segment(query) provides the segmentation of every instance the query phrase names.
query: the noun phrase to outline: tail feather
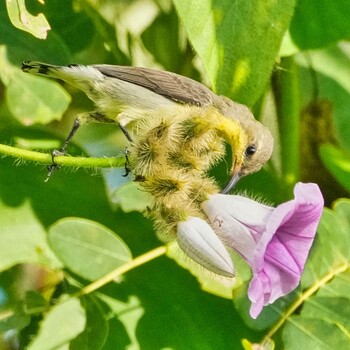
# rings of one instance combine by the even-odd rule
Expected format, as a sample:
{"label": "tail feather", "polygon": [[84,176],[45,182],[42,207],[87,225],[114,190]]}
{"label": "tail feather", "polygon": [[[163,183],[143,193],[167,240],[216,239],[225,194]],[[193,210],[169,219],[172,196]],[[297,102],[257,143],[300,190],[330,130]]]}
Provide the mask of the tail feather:
{"label": "tail feather", "polygon": [[35,61],[24,61],[22,64],[22,71],[27,72],[33,74],[47,75],[51,75],[55,76],[54,72],[58,72],[56,71],[61,67],[57,66],[48,64]]}
{"label": "tail feather", "polygon": [[22,64],[22,71],[27,72],[31,74],[41,75],[45,75],[53,78],[57,78],[66,81],[66,82],[75,86],[85,92],[87,92],[94,81],[103,79],[103,74],[92,66],[87,66],[74,64],[70,64],[66,66],[53,65],[35,61],[24,61]]}

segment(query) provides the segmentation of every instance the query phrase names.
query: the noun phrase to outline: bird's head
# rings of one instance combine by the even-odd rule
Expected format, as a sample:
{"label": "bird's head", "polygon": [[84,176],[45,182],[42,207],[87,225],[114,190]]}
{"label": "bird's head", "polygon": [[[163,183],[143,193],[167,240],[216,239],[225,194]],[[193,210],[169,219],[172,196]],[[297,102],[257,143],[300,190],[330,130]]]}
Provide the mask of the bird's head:
{"label": "bird's head", "polygon": [[241,123],[242,130],[239,135],[239,139],[237,139],[232,142],[233,150],[233,156],[231,172],[231,178],[229,182],[221,192],[222,193],[228,193],[235,185],[242,176],[259,171],[264,164],[269,160],[272,154],[274,142],[273,136],[269,130],[259,122],[255,120],[253,120],[246,123]]}

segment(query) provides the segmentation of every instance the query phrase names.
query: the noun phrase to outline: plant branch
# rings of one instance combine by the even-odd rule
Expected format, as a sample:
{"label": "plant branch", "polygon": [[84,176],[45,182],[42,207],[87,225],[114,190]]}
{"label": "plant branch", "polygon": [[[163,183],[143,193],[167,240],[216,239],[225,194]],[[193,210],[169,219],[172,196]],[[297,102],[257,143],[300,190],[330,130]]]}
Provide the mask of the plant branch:
{"label": "plant branch", "polygon": [[165,254],[167,250],[167,246],[164,245],[154,249],[144,254],[139,256],[123,265],[112,271],[106,275],[99,279],[86,286],[71,297],[78,297],[89,294],[93,292],[111,282],[123,274],[135,268],[161,256]]}
{"label": "plant branch", "polygon": [[[104,158],[70,157],[72,156],[55,156],[55,163],[58,165],[74,167],[97,167],[101,168],[116,167],[121,167],[125,166],[125,156],[120,157]],[[50,154],[34,151],[19,148],[6,145],[0,144],[0,154],[1,154],[15,158],[31,161],[42,164],[52,164],[52,155]]]}

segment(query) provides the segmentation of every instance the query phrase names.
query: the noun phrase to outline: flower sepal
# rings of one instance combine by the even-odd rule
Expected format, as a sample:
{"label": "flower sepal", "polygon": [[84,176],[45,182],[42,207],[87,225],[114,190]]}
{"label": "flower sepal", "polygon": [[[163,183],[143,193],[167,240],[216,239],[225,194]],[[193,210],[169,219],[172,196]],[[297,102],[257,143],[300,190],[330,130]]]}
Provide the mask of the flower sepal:
{"label": "flower sepal", "polygon": [[177,241],[179,246],[184,253],[193,260],[207,269],[217,274],[229,277],[234,277],[234,267],[230,255],[221,241],[208,223],[204,220],[197,217],[189,217],[188,220],[178,223],[177,230]]}

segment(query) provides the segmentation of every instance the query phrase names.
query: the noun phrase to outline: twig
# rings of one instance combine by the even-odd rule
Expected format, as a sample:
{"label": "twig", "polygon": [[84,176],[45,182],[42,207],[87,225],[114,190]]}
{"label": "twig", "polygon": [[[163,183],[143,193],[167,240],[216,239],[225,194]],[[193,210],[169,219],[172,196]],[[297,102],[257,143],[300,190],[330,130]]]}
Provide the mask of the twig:
{"label": "twig", "polygon": [[[77,167],[97,167],[101,168],[116,167],[124,167],[126,161],[124,155],[120,157],[104,158],[73,157],[69,156],[55,156],[55,164],[64,166]],[[33,151],[10,146],[6,145],[0,144],[0,154],[1,154],[15,158],[22,159],[42,164],[52,164],[52,158],[51,154]]]}

